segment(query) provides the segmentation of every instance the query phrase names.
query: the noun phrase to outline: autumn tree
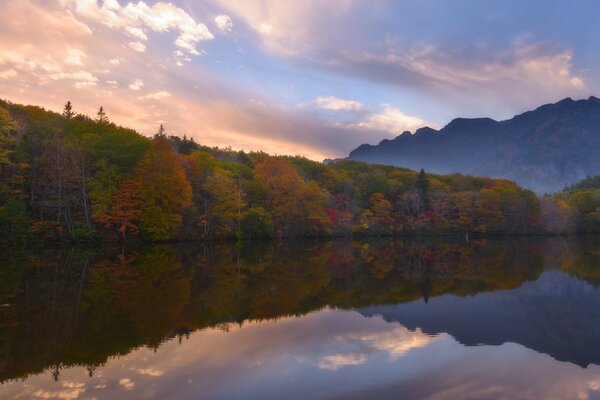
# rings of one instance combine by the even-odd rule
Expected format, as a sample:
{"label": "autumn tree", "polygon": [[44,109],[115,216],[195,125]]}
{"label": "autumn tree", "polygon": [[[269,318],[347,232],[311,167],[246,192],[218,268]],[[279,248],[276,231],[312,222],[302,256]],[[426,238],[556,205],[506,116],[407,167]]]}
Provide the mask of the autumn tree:
{"label": "autumn tree", "polygon": [[303,213],[301,202],[304,189],[304,183],[296,171],[292,168],[290,164],[282,160],[272,157],[263,157],[255,163],[254,170],[254,174],[255,180],[260,192],[261,199],[265,209],[272,214],[274,222],[274,227],[280,236],[290,234],[298,226],[294,226],[294,222],[298,222]]}
{"label": "autumn tree", "polygon": [[312,235],[316,234],[317,235],[324,233],[330,233],[332,222],[326,211],[326,207],[329,200],[328,194],[321,189],[315,182],[306,183],[302,197],[302,202],[304,210],[304,217],[308,224],[308,234]]}
{"label": "autumn tree", "polygon": [[216,168],[204,184],[204,188],[209,196],[208,206],[208,211],[205,222],[204,233],[208,235],[214,232],[218,236],[231,237],[240,227],[242,212],[246,205],[243,191],[241,185],[241,178],[222,168]]}
{"label": "autumn tree", "polygon": [[142,214],[142,210],[143,200],[140,194],[139,182],[132,179],[125,179],[118,187],[112,202],[111,209],[96,215],[94,219],[104,227],[110,230],[116,229],[121,236],[121,240],[125,241],[127,232],[133,235],[139,234],[139,226]]}
{"label": "autumn tree", "polygon": [[136,169],[134,179],[139,189],[139,193],[143,201],[141,208],[140,225],[141,234],[152,240],[168,240],[174,237],[182,220],[182,213],[191,205],[192,193],[190,183],[186,178],[183,170],[166,142],[162,140],[154,140],[150,149],[141,161]]}

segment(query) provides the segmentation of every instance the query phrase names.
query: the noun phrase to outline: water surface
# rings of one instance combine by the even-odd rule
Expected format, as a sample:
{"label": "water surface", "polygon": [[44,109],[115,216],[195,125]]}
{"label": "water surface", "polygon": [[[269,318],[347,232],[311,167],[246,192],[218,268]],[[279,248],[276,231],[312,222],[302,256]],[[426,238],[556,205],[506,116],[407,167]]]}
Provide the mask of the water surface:
{"label": "water surface", "polygon": [[44,249],[18,254],[3,254],[0,269],[0,392],[3,398],[83,399],[122,398],[224,399],[387,398],[420,399],[594,399],[600,397],[600,238],[574,238],[487,240],[464,242],[445,240],[408,240],[261,242],[248,245],[174,246],[164,245],[135,249]]}

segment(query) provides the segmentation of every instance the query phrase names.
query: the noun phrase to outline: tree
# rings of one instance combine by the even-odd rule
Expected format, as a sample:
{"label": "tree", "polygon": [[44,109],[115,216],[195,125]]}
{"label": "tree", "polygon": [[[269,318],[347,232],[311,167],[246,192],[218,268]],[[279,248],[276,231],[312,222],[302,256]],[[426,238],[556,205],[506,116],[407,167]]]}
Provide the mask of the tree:
{"label": "tree", "polygon": [[417,189],[419,197],[420,197],[423,208],[427,208],[429,204],[429,188],[430,184],[425,172],[423,168],[420,171],[415,185]]}
{"label": "tree", "polygon": [[242,237],[249,239],[258,238],[266,238],[272,236],[273,230],[273,223],[271,215],[261,207],[254,207],[249,209],[245,212],[240,226]]}
{"label": "tree", "polygon": [[75,112],[72,109],[72,105],[70,101],[67,101],[67,102],[64,107],[63,113],[62,114],[67,120],[70,119],[75,116]]}
{"label": "tree", "polygon": [[315,182],[309,182],[304,188],[302,203],[304,208],[304,216],[309,225],[307,233],[311,234],[330,233],[332,222],[327,213],[326,208],[329,198],[328,194],[321,189]]}
{"label": "tree", "polygon": [[165,141],[156,139],[148,152],[140,162],[135,172],[135,179],[140,195],[143,200],[141,208],[140,225],[141,233],[150,240],[169,240],[175,236],[182,220],[182,213],[191,205],[192,193],[191,186],[176,158]]}
{"label": "tree", "polygon": [[107,116],[102,106],[101,106],[97,114],[97,118],[96,120],[99,124],[103,125],[108,124],[109,121]]}
{"label": "tree", "polygon": [[154,135],[154,139],[166,139],[167,137],[163,124],[160,124],[160,126],[158,132]]}
{"label": "tree", "polygon": [[246,206],[242,189],[240,183],[241,179],[229,171],[220,168],[216,168],[203,187],[209,195],[209,205],[208,214],[206,219],[205,234],[210,234],[214,231],[218,236],[231,237],[240,226],[242,211]]}
{"label": "tree", "polygon": [[11,132],[17,128],[17,124],[12,118],[9,112],[5,108],[0,107],[0,165],[9,163],[10,146],[14,141],[11,136]]}
{"label": "tree", "polygon": [[120,184],[112,202],[112,206],[110,211],[105,212],[95,215],[94,219],[103,226],[108,229],[116,229],[120,234],[123,241],[126,239],[126,234],[129,233],[136,236],[139,232],[139,224],[142,214],[142,208],[143,202],[137,182],[132,179],[126,179]]}
{"label": "tree", "polygon": [[272,157],[263,157],[256,162],[254,168],[254,176],[264,208],[273,216],[275,230],[277,231],[279,236],[291,234],[294,227],[298,228],[293,222],[297,222],[302,215],[302,211],[301,201],[304,187],[304,183],[296,171],[292,168],[290,164],[280,159]]}

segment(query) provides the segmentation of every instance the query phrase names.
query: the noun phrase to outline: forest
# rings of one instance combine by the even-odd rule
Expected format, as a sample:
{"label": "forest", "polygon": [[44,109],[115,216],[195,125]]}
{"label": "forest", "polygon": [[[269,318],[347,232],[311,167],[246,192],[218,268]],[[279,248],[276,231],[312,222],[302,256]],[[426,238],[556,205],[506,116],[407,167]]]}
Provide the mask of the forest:
{"label": "forest", "polygon": [[259,152],[244,152],[205,146],[191,139],[169,135],[161,124],[152,138],[112,123],[102,106],[94,118],[76,113],[74,106],[67,101],[62,114],[0,100],[0,243],[37,243],[186,241],[220,239],[428,235],[556,234],[600,231],[600,179],[592,177],[553,195],[540,197],[508,180],[452,174],[444,175],[348,160],[338,160],[322,163],[296,156],[274,156]]}

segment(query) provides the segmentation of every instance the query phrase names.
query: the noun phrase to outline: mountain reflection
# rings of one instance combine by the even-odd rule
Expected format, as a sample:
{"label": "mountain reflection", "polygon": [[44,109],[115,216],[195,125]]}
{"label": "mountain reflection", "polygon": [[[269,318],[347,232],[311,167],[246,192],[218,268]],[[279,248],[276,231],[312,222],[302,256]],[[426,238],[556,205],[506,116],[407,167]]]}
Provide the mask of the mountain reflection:
{"label": "mountain reflection", "polygon": [[[90,376],[112,356],[124,355],[141,346],[156,349],[168,339],[185,337],[199,329],[231,330],[246,321],[262,321],[301,315],[324,308],[361,309],[362,315],[382,315],[386,321],[397,321],[402,325],[383,336],[347,337],[397,357],[414,347],[422,347],[446,332],[465,345],[515,343],[578,365],[600,364],[598,311],[600,307],[600,242],[597,238],[569,239],[521,239],[466,242],[442,240],[413,241],[401,240],[305,242],[261,242],[248,245],[215,244],[207,247],[159,245],[132,250],[112,249],[48,249],[25,254],[4,254],[0,268],[1,331],[0,380],[5,381],[50,370],[56,380],[61,380],[61,371],[70,366],[86,366]],[[358,365],[365,360],[364,352],[325,354],[315,362],[321,369],[334,370],[345,365]]]}

